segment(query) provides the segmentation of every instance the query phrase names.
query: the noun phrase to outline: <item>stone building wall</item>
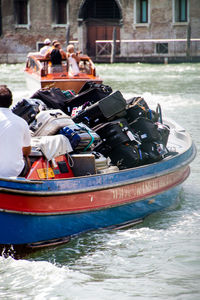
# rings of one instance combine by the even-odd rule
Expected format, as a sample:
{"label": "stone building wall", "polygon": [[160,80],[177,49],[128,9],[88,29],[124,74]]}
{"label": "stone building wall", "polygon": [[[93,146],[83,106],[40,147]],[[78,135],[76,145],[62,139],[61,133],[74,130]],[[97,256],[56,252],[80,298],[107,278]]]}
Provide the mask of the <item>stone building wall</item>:
{"label": "stone building wall", "polygon": [[[82,0],[68,0],[68,24],[65,26],[55,26],[52,22],[52,0],[29,0],[30,8],[30,20],[28,25],[24,27],[15,25],[14,10],[13,0],[1,0],[1,6],[2,24],[0,40],[0,62],[13,58],[12,61],[17,61],[22,59],[23,55],[31,51],[36,51],[37,42],[43,42],[44,38],[56,39],[60,41],[64,49],[66,48],[66,40],[67,28],[70,28],[69,40],[78,41],[79,47],[85,52],[87,52],[87,22],[79,19],[80,11],[86,1]],[[173,0],[150,0],[150,22],[147,24],[135,24],[134,19],[134,0],[116,0],[121,11],[122,15],[122,20],[120,20],[120,39],[125,40],[167,39],[187,39],[188,29],[188,24],[173,24],[172,7]],[[127,57],[126,59],[136,56],[156,56],[155,49],[155,43],[130,43],[122,42],[120,48],[120,53],[118,59]],[[200,9],[199,0],[188,0],[190,4],[190,14],[191,38],[195,39],[200,38]],[[186,43],[180,42],[176,47],[176,53],[171,55],[185,55],[186,49]],[[200,42],[190,46],[196,49],[193,55],[200,56],[199,50]],[[174,49],[175,45],[169,44],[169,50]]]}

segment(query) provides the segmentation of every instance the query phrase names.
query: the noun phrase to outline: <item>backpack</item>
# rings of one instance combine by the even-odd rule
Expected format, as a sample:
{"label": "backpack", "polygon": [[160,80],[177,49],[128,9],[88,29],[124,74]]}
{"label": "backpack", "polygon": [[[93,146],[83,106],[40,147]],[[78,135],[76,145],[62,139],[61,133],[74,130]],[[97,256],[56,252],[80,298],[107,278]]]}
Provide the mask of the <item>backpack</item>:
{"label": "backpack", "polygon": [[52,65],[60,65],[62,61],[62,57],[60,52],[59,49],[53,49],[51,52],[50,56],[51,58]]}

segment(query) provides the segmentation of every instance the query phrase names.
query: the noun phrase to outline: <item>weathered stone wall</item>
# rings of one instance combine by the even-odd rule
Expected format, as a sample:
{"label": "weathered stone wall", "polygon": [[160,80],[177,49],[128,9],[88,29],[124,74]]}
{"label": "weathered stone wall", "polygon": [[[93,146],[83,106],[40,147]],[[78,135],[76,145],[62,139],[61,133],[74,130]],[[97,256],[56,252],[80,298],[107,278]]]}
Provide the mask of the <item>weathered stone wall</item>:
{"label": "weathered stone wall", "polygon": [[[4,61],[6,57],[13,60],[13,55],[18,54],[16,61],[22,58],[25,53],[36,50],[36,42],[42,42],[47,37],[52,40],[57,39],[60,41],[64,49],[66,48],[66,34],[67,30],[65,26],[54,26],[52,22],[52,0],[30,0],[30,25],[24,28],[14,26],[15,25],[13,0],[2,0],[1,11],[2,9],[2,35],[0,38],[0,62]],[[150,24],[140,25],[134,23],[134,0],[121,0],[119,2],[122,8],[122,24],[120,28],[120,33],[121,39],[126,40],[157,39],[174,39],[187,38],[187,32],[188,28],[187,24],[173,24],[172,7],[172,0],[151,0],[150,20]],[[87,31],[86,24],[78,21],[79,11],[83,0],[69,0],[69,15],[70,33],[69,40],[79,40],[79,47],[86,52],[87,42]],[[121,47],[121,56],[124,57],[134,56],[136,54],[141,55],[155,54],[155,46],[151,44],[142,45],[138,43],[130,44],[124,43]],[[190,0],[190,12],[191,38],[200,38],[200,9],[199,0]],[[185,52],[185,45],[180,44],[177,49],[177,54],[179,50]],[[198,46],[192,46],[196,49]]]}

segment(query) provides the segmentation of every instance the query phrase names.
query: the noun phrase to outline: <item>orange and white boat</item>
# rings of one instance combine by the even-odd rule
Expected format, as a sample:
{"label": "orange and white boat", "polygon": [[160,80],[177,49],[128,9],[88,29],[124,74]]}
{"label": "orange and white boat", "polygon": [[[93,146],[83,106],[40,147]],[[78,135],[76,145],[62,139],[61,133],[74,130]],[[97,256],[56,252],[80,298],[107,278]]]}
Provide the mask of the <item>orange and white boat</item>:
{"label": "orange and white boat", "polygon": [[79,67],[80,72],[76,76],[71,75],[68,71],[68,64],[66,60],[63,60],[63,71],[59,73],[50,73],[50,61],[46,59],[38,53],[28,53],[25,71],[27,84],[28,87],[31,91],[35,91],[41,88],[57,87],[63,90],[69,90],[67,89],[73,90],[77,93],[87,81],[93,81],[97,83],[102,83],[102,79],[96,75],[96,69],[94,64],[92,60],[86,55],[80,56],[80,60]]}

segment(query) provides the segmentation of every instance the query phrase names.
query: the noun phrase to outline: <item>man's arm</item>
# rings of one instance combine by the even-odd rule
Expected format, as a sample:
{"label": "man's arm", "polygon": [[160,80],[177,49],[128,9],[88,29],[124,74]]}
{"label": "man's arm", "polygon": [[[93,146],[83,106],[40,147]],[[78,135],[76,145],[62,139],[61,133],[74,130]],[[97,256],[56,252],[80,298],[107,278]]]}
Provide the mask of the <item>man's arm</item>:
{"label": "man's arm", "polygon": [[29,169],[31,167],[30,160],[28,156],[30,155],[31,151],[31,146],[27,146],[29,147],[23,147],[22,149],[23,155],[26,160],[28,164]]}

